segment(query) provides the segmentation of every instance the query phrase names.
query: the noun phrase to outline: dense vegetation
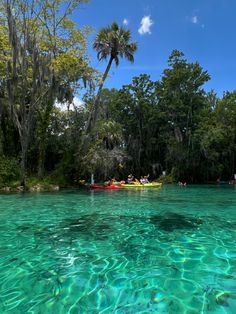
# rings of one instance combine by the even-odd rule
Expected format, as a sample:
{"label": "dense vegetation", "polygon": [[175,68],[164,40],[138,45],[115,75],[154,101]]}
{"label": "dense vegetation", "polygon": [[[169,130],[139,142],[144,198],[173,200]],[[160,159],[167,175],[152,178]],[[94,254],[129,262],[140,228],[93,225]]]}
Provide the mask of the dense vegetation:
{"label": "dense vegetation", "polygon": [[[114,176],[121,180],[131,172],[137,177],[149,173],[152,178],[159,178],[165,170],[168,180],[184,180],[188,182],[199,182],[214,181],[218,178],[229,180],[236,171],[236,92],[225,92],[221,100],[214,91],[208,92],[204,91],[204,84],[210,79],[210,75],[197,63],[189,63],[182,52],[174,50],[169,58],[167,67],[158,81],[152,81],[148,75],[142,74],[120,89],[104,89],[103,85],[113,61],[118,65],[121,57],[133,62],[137,44],[132,42],[130,32],[120,27],[115,23],[101,30],[95,38],[94,47],[97,51],[99,60],[108,58],[108,64],[105,72],[102,76],[96,69],[91,68],[86,50],[89,28],[78,29],[75,23],[69,18],[71,14],[83,1],[73,0],[68,2],[62,0],[22,1],[1,0],[0,33],[0,187],[12,184],[24,186],[28,178],[65,185],[77,184],[81,179],[88,179],[93,172],[98,181]],[[84,105],[76,107],[73,103],[73,97],[78,94],[83,96]],[[67,105],[68,110],[63,111],[58,108],[58,103]]]}

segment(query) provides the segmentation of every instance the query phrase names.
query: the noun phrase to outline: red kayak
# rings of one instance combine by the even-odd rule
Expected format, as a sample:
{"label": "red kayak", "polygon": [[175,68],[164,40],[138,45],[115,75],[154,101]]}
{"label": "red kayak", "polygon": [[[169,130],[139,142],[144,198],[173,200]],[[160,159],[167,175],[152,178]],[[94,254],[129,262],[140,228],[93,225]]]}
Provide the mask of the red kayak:
{"label": "red kayak", "polygon": [[91,187],[89,188],[94,189],[107,189],[116,190],[123,189],[123,187],[115,185],[109,185],[107,186],[103,185],[99,185],[93,184],[89,186]]}

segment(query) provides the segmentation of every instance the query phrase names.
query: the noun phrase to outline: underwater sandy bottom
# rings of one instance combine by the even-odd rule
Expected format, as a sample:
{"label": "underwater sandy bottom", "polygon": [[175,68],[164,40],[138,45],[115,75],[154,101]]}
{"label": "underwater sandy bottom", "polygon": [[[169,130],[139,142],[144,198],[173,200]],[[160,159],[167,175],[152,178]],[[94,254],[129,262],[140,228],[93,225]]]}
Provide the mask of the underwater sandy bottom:
{"label": "underwater sandy bottom", "polygon": [[0,194],[0,313],[115,313],[119,314],[138,313],[181,313],[195,314],[202,313],[236,313],[236,191],[234,187],[202,186],[189,186],[185,188],[169,186],[156,190],[128,191],[67,191],[33,194]]}

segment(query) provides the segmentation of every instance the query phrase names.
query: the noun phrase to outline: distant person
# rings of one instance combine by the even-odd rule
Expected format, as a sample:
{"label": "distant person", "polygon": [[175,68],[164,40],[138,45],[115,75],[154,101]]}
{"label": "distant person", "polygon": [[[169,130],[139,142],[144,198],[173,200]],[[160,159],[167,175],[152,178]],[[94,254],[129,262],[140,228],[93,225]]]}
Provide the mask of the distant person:
{"label": "distant person", "polygon": [[144,176],[143,181],[144,183],[142,184],[146,184],[150,183],[148,179],[149,178],[149,174],[146,176]]}
{"label": "distant person", "polygon": [[127,183],[130,184],[134,184],[134,178],[132,174],[130,174],[129,176],[128,174]]}
{"label": "distant person", "polygon": [[145,184],[145,180],[143,176],[141,176],[140,181],[141,184]]}
{"label": "distant person", "polygon": [[110,181],[112,186],[113,185],[114,185],[116,181],[115,177],[114,179],[113,177]]}
{"label": "distant person", "polygon": [[115,185],[113,184],[117,181],[115,180],[117,179],[113,178],[109,180],[107,184],[108,186]]}

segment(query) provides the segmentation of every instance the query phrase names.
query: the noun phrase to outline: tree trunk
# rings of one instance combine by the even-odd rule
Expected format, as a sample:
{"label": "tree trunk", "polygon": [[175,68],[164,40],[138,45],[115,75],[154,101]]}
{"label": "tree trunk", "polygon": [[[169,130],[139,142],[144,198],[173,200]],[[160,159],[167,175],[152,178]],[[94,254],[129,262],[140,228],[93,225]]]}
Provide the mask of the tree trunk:
{"label": "tree trunk", "polygon": [[21,154],[20,171],[20,186],[23,186],[25,189],[25,181],[26,171],[27,157],[28,143],[28,139],[24,137],[22,137],[21,140]]}
{"label": "tree trunk", "polygon": [[44,166],[45,162],[46,148],[46,138],[42,139],[41,138],[39,145],[39,150],[38,167],[38,176],[41,180],[43,178],[44,174],[45,167]]}
{"label": "tree trunk", "polygon": [[98,107],[100,96],[101,91],[104,85],[104,83],[106,79],[112,64],[114,58],[111,56],[109,60],[108,64],[102,78],[102,80],[99,86],[99,88],[93,104],[86,128],[86,134],[88,134],[91,130],[95,124],[97,119],[98,113]]}
{"label": "tree trunk", "polygon": [[45,109],[43,108],[42,110],[46,110],[41,114],[39,122],[39,149],[38,168],[38,176],[41,180],[43,178],[45,169],[44,164],[45,166],[45,161],[47,142],[47,132],[48,126],[50,122],[51,114],[53,107],[54,99],[53,101],[53,96],[51,96],[46,105]]}

